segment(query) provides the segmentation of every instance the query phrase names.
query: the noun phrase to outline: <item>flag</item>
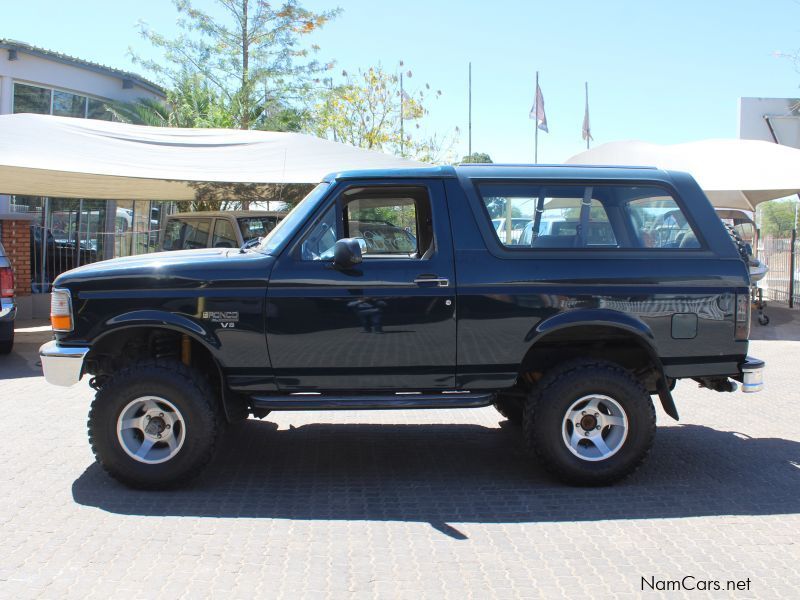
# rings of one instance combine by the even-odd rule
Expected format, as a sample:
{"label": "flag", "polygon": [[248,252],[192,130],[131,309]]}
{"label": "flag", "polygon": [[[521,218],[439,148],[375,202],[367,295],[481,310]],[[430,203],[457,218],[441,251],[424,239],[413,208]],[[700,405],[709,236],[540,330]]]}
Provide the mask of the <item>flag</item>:
{"label": "flag", "polygon": [[588,100],[588,91],[585,106],[585,112],[582,130],[582,136],[583,140],[587,141],[594,140],[591,134],[590,123],[589,111]]}
{"label": "flag", "polygon": [[546,117],[542,92],[540,87],[537,83],[535,100],[530,112],[529,117],[531,119],[535,119],[537,127],[545,132],[549,132]]}
{"label": "flag", "polygon": [[402,100],[402,116],[404,120],[412,120],[420,118],[418,106],[409,94],[402,90],[401,96]]}

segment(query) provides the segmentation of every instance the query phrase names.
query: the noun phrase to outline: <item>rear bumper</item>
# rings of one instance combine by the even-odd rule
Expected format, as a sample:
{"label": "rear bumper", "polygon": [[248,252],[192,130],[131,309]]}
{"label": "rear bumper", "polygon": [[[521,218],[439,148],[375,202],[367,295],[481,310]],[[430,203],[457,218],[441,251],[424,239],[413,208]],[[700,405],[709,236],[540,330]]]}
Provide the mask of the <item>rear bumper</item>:
{"label": "rear bumper", "polygon": [[56,341],[50,341],[41,346],[39,350],[45,379],[49,384],[68,387],[78,382],[82,376],[84,359],[90,348],[86,347],[60,347]]}
{"label": "rear bumper", "polygon": [[742,377],[742,391],[747,393],[760,392],[763,388],[763,376],[765,365],[764,361],[748,356],[740,366]]}
{"label": "rear bumper", "polygon": [[0,301],[0,321],[6,321],[13,322],[15,318],[16,314],[16,304],[12,298],[2,298]]}

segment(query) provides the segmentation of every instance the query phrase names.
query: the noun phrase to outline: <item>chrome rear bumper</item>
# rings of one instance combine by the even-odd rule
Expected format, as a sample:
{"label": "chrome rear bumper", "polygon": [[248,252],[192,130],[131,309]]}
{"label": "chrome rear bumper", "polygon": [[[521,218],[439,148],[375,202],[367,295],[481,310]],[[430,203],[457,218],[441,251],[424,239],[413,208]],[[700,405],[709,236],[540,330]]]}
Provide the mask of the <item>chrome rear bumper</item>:
{"label": "chrome rear bumper", "polygon": [[61,386],[72,386],[81,379],[84,359],[90,348],[86,347],[60,347],[56,341],[50,341],[41,346],[39,350],[45,379],[50,384]]}

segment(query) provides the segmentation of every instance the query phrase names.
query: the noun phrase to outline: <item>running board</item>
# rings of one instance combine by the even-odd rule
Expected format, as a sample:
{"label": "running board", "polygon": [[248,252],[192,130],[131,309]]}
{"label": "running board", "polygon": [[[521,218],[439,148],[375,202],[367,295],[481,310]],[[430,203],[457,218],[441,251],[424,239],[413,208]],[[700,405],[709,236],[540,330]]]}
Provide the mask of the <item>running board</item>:
{"label": "running board", "polygon": [[274,395],[252,396],[251,400],[254,408],[273,411],[290,410],[343,410],[408,409],[424,409],[477,408],[487,406],[494,402],[494,393],[470,393],[452,392],[432,394],[410,393],[351,395],[331,395],[311,393],[303,393],[284,395]]}

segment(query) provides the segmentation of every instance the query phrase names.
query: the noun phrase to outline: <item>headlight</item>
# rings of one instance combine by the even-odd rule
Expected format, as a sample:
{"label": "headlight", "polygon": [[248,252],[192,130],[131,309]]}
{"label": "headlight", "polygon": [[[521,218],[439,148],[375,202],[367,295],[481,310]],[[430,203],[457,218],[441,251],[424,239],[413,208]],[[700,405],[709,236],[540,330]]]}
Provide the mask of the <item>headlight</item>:
{"label": "headlight", "polygon": [[54,289],[51,294],[51,310],[50,312],[52,329],[55,331],[68,332],[73,330],[72,308],[71,297],[69,290],[61,289]]}

